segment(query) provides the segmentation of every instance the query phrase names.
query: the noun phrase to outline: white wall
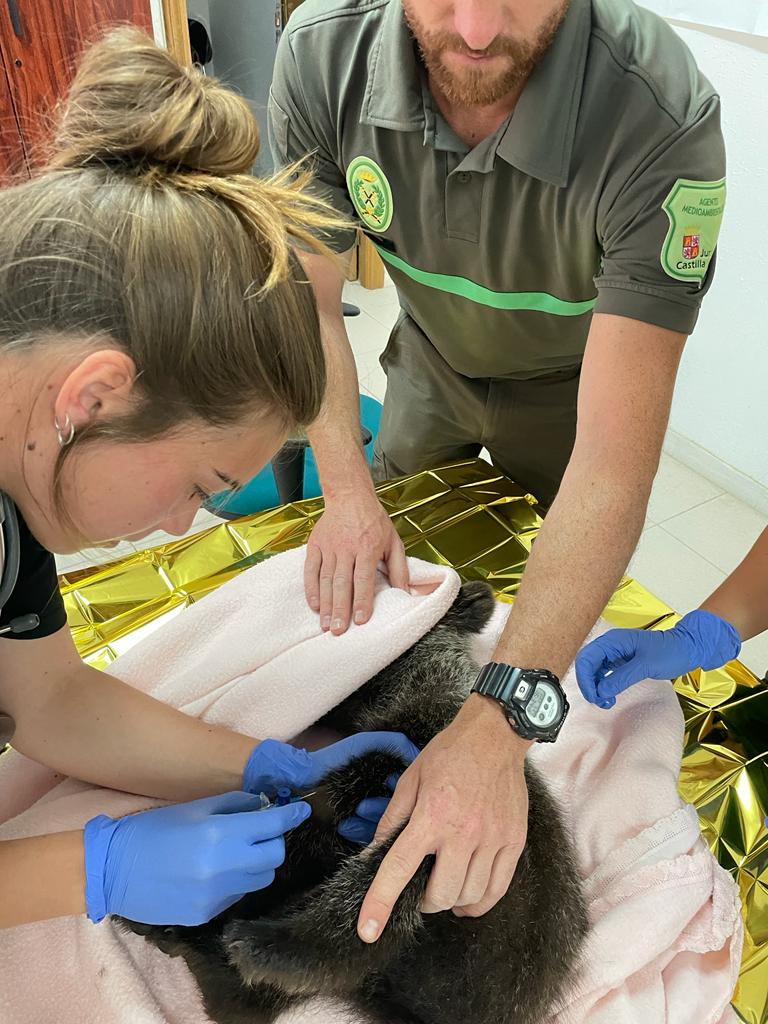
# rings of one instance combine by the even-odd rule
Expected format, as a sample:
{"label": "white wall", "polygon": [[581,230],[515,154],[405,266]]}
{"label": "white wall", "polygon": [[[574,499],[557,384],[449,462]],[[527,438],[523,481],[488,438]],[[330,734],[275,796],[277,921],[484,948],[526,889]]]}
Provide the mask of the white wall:
{"label": "white wall", "polygon": [[713,286],[704,301],[699,322],[687,346],[676,391],[666,450],[736,495],[768,514],[768,40],[744,37],[751,45],[741,45],[725,34],[718,36],[675,26],[702,69],[721,94],[728,159],[728,197],[718,250],[718,265]]}

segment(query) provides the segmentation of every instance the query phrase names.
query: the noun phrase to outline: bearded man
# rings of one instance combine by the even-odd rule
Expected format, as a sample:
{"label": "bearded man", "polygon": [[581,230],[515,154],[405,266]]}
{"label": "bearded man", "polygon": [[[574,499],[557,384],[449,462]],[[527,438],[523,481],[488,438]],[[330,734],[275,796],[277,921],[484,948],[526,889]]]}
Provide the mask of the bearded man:
{"label": "bearded man", "polygon": [[[276,164],[311,155],[318,190],[342,213],[356,221],[377,247],[398,290],[401,312],[382,357],[388,384],[373,470],[380,480],[488,451],[494,463],[549,509],[494,659],[452,725],[432,741],[401,778],[376,835],[408,819],[366,898],[357,927],[363,940],[376,941],[399,894],[426,854],[437,855],[423,910],[483,915],[506,891],[525,841],[528,806],[522,763],[532,741],[554,739],[568,709],[559,682],[616,586],[637,543],[664,436],[679,360],[714,272],[713,257],[725,201],[725,165],[718,96],[667,23],[627,0],[305,0],[292,17],[280,42],[270,102],[270,134]],[[355,366],[341,316],[342,273],[327,257],[303,257],[317,297],[330,377],[324,411],[310,432],[327,506],[309,541],[305,574],[306,596],[331,634],[370,618],[376,565],[385,561],[393,586],[408,586],[403,547],[379,503],[361,450]],[[354,232],[341,230],[330,241],[340,253],[353,244]]]}

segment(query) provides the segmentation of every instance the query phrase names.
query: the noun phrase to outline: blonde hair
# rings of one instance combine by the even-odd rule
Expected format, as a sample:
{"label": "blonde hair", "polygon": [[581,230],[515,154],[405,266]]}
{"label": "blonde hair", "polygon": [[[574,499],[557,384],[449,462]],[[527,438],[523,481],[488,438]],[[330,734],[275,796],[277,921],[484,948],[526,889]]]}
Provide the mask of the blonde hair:
{"label": "blonde hair", "polygon": [[86,428],[76,440],[148,440],[194,417],[210,425],[227,425],[260,408],[279,415],[288,429],[309,424],[319,413],[325,386],[325,368],[314,296],[290,243],[329,254],[318,237],[344,222],[307,190],[308,174],[295,167],[265,181],[249,174],[259,148],[259,129],[246,101],[215,80],[183,67],[136,28],[115,29],[85,52],[59,117],[58,126],[44,164],[31,180],[0,190],[0,345],[51,344],[72,336],[118,346],[133,358],[137,371],[135,412],[123,419]]}

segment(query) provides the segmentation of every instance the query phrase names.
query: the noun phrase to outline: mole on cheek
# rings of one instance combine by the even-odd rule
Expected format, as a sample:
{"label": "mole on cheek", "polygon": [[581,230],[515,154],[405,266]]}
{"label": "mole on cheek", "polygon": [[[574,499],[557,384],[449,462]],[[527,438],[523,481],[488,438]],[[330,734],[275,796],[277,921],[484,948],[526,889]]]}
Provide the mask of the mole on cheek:
{"label": "mole on cheek", "polygon": [[34,442],[29,442],[26,447],[28,451],[33,452],[36,448],[36,442],[32,441]]}

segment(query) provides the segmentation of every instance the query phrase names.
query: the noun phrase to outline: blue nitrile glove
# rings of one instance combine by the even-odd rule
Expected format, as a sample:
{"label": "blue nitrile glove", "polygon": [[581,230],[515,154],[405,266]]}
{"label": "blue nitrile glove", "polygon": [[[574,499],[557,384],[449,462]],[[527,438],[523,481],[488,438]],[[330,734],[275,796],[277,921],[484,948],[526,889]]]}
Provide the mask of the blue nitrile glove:
{"label": "blue nitrile glove", "polygon": [[[341,836],[349,841],[365,845],[370,844],[373,840],[380,820],[387,808],[391,797],[374,797],[365,799],[359,803],[356,809],[356,815],[341,822],[337,830]],[[400,776],[396,774],[389,777],[386,781],[387,786],[393,794]]]}
{"label": "blue nitrile glove", "polygon": [[118,914],[144,924],[201,925],[233,904],[246,893],[269,886],[285,855],[283,834],[305,820],[312,811],[305,801],[262,810],[259,796],[241,792],[232,792],[185,803],[163,807],[116,819],[101,815],[87,822],[84,832],[86,886],[85,897],[88,917],[97,924],[106,914]]}
{"label": "blue nitrile glove", "polygon": [[264,740],[254,748],[245,767],[243,778],[243,789],[249,792],[274,792],[279,786],[287,786],[295,790],[308,789],[315,785],[328,773],[343,766],[356,757],[372,751],[390,752],[409,764],[419,755],[419,749],[401,732],[359,732],[338,742],[312,752],[271,739]]}
{"label": "blue nitrile glove", "polygon": [[733,625],[710,612],[698,610],[686,614],[675,627],[667,630],[613,629],[584,647],[575,662],[579,687],[586,700],[603,708],[613,708],[617,695],[635,683],[645,679],[673,679],[697,668],[710,669],[718,668],[739,655],[741,647],[741,637]]}

